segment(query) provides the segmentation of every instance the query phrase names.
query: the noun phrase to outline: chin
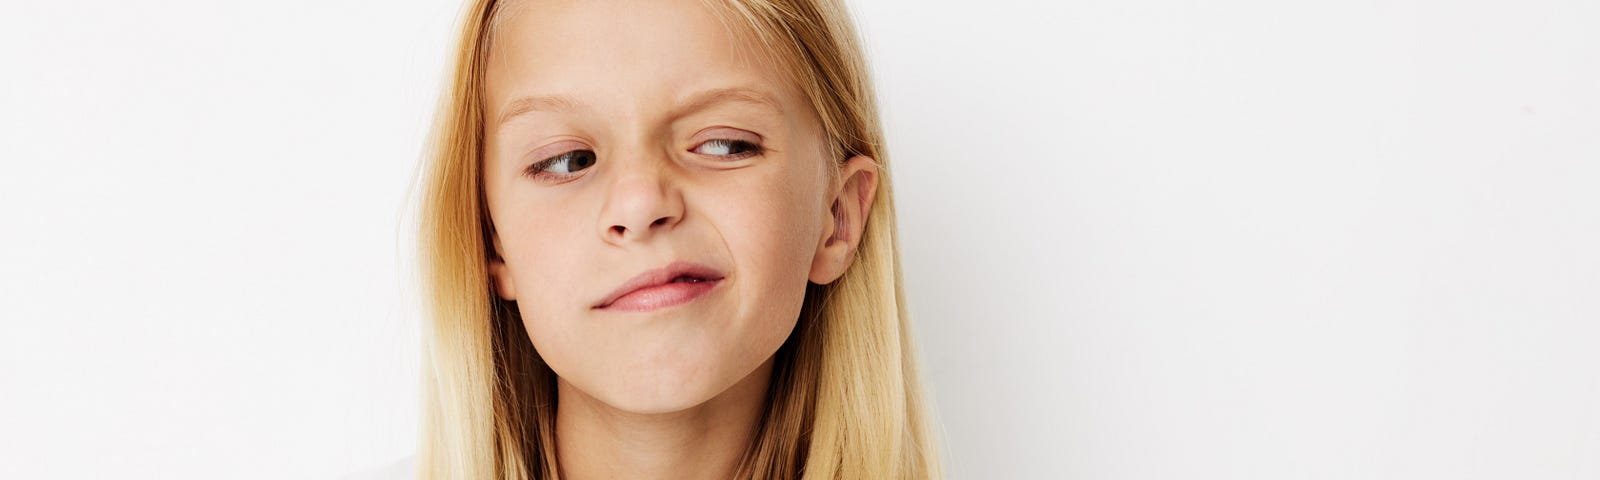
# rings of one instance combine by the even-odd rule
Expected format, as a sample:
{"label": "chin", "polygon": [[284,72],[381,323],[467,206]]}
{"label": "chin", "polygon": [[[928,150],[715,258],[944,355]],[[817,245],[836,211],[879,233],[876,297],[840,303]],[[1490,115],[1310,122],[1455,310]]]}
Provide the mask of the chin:
{"label": "chin", "polygon": [[707,370],[694,368],[676,368],[656,366],[652,368],[634,369],[627,374],[602,380],[609,385],[602,386],[606,393],[595,397],[608,405],[619,410],[639,414],[654,414],[675,412],[689,409],[707,402],[724,391]]}

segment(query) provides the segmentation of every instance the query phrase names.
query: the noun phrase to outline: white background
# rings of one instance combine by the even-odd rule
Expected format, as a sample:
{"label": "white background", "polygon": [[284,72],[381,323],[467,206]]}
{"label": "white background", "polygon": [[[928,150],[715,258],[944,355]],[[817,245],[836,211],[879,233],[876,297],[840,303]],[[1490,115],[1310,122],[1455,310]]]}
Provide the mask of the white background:
{"label": "white background", "polygon": [[[1600,34],[1600,3],[1585,0],[1318,2],[1136,0],[1132,1],[966,2],[855,0],[879,82],[900,209],[904,269],[927,376],[942,423],[951,478],[1200,479],[1600,479]],[[0,478],[329,478],[410,455],[416,423],[417,313],[405,192],[432,109],[457,4],[451,1],[5,2],[0,8]]]}

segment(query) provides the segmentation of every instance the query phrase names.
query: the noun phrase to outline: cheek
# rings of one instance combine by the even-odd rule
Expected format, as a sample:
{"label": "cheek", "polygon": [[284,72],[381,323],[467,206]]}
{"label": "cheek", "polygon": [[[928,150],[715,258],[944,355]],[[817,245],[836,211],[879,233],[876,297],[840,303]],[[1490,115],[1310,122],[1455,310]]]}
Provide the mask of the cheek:
{"label": "cheek", "polygon": [[[716,227],[727,243],[740,268],[760,276],[770,283],[760,286],[769,292],[780,288],[789,289],[797,285],[803,291],[809,268],[821,235],[824,182],[818,160],[807,156],[786,156],[771,159],[769,167],[729,177],[705,188],[707,194],[716,196],[714,200],[705,202],[706,208],[713,210]],[[800,152],[810,148],[795,148]]]}
{"label": "cheek", "polygon": [[742,295],[746,300],[743,309],[751,319],[758,319],[763,324],[751,326],[753,330],[761,330],[763,338],[775,335],[777,343],[769,345],[774,349],[786,336],[798,315],[811,265],[820,236],[819,192],[805,187],[812,183],[802,173],[789,169],[776,175],[760,177],[736,187],[720,189],[726,198],[714,204],[720,206],[717,216],[718,227],[743,277],[740,287],[748,290]]}
{"label": "cheek", "polygon": [[[815,196],[793,188],[793,183],[774,182],[739,194],[719,203],[724,206],[720,229],[741,268],[770,280],[782,279],[785,285],[804,281],[820,235],[819,225]],[[765,285],[772,289],[778,285]]]}
{"label": "cheek", "polygon": [[[578,312],[575,307],[582,305],[588,294],[579,280],[593,276],[593,251],[593,239],[582,238],[584,220],[570,210],[559,208],[540,208],[515,206],[496,213],[497,234],[507,256],[504,260],[510,269],[517,291],[517,303],[525,318],[544,319],[570,317]],[[528,323],[529,332],[543,325]],[[538,205],[528,201],[525,205]]]}
{"label": "cheek", "polygon": [[582,218],[553,209],[521,209],[508,215],[503,227],[498,221],[500,240],[508,255],[506,259],[517,289],[516,304],[525,329],[537,352],[552,369],[563,375],[584,371],[596,363],[585,358],[616,354],[606,349],[606,340],[582,328],[594,288],[585,288],[598,279],[595,257],[598,239],[582,237],[585,223]]}

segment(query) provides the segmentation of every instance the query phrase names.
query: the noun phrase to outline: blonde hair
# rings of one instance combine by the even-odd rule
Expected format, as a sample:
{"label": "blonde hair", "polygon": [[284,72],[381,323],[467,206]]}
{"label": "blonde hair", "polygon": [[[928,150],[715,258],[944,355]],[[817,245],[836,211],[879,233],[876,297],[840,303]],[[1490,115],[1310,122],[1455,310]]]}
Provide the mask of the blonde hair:
{"label": "blonde hair", "polygon": [[[837,0],[706,0],[727,24],[738,27],[783,67],[818,112],[835,165],[857,154],[875,159],[880,167],[877,191],[852,267],[828,285],[809,284],[797,326],[776,354],[766,408],[754,438],[739,464],[739,478],[873,479],[942,477],[915,360],[896,249],[894,210],[881,128],[860,45],[847,11]],[[493,294],[488,274],[493,228],[488,219],[481,176],[484,127],[483,77],[493,28],[506,0],[469,0],[460,29],[452,74],[442,99],[422,173],[419,247],[428,310],[424,328],[423,417],[417,463],[421,479],[557,478],[554,427],[556,403],[555,375],[534,350],[515,306]]]}

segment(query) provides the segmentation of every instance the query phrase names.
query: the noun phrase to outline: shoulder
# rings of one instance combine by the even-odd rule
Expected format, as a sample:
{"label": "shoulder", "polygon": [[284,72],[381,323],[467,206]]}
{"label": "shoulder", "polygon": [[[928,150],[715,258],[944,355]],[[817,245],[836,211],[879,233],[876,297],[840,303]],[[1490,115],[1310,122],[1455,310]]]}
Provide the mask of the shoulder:
{"label": "shoulder", "polygon": [[380,467],[356,472],[340,477],[340,480],[415,480],[415,455],[410,455]]}

